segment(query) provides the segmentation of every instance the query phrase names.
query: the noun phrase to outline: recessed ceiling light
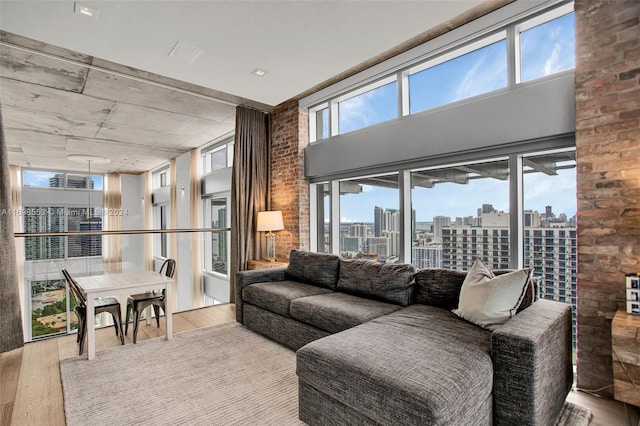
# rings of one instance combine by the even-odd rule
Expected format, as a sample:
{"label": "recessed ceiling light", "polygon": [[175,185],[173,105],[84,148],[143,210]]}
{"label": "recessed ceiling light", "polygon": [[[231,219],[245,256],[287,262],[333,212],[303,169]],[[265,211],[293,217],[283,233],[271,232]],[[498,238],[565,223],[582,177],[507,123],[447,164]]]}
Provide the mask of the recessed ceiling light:
{"label": "recessed ceiling light", "polygon": [[202,48],[180,41],[179,40],[169,53],[168,56],[185,62],[192,63],[205,51]]}
{"label": "recessed ceiling light", "polygon": [[256,68],[256,69],[252,71],[252,75],[253,74],[260,77],[264,76],[267,72],[268,71],[258,68]]}
{"label": "recessed ceiling light", "polygon": [[96,20],[98,19],[99,11],[98,9],[76,2],[74,4],[74,12],[77,14],[85,16],[92,18]]}

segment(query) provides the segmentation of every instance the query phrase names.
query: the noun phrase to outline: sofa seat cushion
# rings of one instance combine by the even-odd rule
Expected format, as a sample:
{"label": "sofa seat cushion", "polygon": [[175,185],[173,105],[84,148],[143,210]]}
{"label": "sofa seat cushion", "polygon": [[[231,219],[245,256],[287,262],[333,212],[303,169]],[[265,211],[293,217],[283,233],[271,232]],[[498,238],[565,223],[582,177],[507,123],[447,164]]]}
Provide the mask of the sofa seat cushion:
{"label": "sofa seat cushion", "polygon": [[244,288],[242,294],[244,302],[260,307],[267,310],[290,318],[290,305],[292,301],[298,298],[316,295],[320,295],[333,292],[328,289],[298,282],[285,280],[286,281],[258,283],[250,285]]}
{"label": "sofa seat cushion", "polygon": [[364,298],[344,293],[337,292],[329,294],[300,298],[292,301],[290,310],[292,318],[332,333],[336,333],[401,309],[400,306]]}
{"label": "sofa seat cushion", "polygon": [[421,424],[456,425],[469,424],[475,418],[490,419],[492,404],[487,402],[492,396],[493,368],[490,353],[491,332],[464,321],[449,311],[427,305],[412,305],[394,313],[384,316],[350,329],[307,344],[297,351],[297,374],[301,382],[382,424]]}

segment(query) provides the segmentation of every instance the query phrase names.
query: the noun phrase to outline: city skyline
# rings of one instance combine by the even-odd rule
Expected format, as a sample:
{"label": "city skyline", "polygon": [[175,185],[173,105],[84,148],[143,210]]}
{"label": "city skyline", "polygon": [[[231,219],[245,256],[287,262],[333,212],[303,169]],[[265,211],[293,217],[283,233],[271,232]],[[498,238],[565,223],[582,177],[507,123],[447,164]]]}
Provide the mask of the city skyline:
{"label": "city skyline", "polygon": [[[423,190],[429,195],[421,198],[415,196],[416,188],[412,192],[412,209],[416,211],[416,222],[429,222],[436,216],[460,217],[475,216],[478,208],[485,204],[491,204],[496,210],[509,213],[508,185],[505,181],[483,182],[483,191],[479,191],[471,185],[447,184],[462,187],[460,196],[452,196],[451,186],[437,186]],[[568,217],[574,217],[577,211],[575,169],[557,171],[558,175],[550,176],[539,174],[525,175],[525,185],[524,210],[533,210],[543,213],[546,206],[551,205],[556,215],[564,214]],[[398,190],[362,185],[363,191],[357,194],[342,194],[340,200],[340,223],[373,222],[373,211],[376,206],[386,209],[398,209]]]}

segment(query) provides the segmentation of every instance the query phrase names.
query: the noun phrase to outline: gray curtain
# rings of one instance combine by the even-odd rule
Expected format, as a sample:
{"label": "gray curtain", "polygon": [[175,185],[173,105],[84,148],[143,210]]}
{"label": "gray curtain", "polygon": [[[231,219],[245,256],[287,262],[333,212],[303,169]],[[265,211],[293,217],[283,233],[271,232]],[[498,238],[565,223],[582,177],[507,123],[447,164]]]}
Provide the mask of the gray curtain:
{"label": "gray curtain", "polygon": [[231,237],[231,252],[230,285],[231,302],[235,302],[235,271],[247,270],[247,261],[261,257],[263,244],[255,228],[257,213],[269,209],[270,203],[270,150],[271,146],[270,115],[263,112],[240,106],[236,110],[236,124],[232,184]]}
{"label": "gray curtain", "polygon": [[11,194],[8,157],[6,142],[4,136],[4,132],[1,108],[0,109],[0,353],[9,351],[23,346],[24,342],[19,295],[19,286],[16,261],[16,254],[14,242],[12,207],[20,207],[11,205]]}

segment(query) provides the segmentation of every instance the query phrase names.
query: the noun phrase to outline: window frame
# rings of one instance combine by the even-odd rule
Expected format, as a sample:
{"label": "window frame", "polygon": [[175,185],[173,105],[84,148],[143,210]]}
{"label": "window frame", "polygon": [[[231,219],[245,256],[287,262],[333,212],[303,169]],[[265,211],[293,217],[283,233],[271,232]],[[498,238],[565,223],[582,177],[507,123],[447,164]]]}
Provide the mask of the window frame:
{"label": "window frame", "polygon": [[569,14],[574,13],[574,2],[562,5],[551,10],[537,15],[532,18],[524,20],[514,26],[514,40],[515,58],[514,80],[516,85],[525,84],[542,79],[549,78],[560,73],[567,72],[575,68],[572,68],[529,80],[522,81],[522,63],[521,40],[521,33],[538,26],[542,25]]}
{"label": "window frame", "polygon": [[[201,159],[202,175],[204,176],[210,174],[219,170],[223,170],[227,168],[231,168],[233,165],[233,160],[235,145],[235,141],[233,136],[229,137],[225,137],[222,141],[214,143],[206,147],[201,150]],[[213,168],[212,159],[212,155],[222,150],[226,150],[226,158],[225,167]]]}
{"label": "window frame", "polygon": [[[506,12],[502,18],[481,18],[476,25],[482,25],[480,21],[489,20],[488,25],[474,29],[475,25],[467,25],[428,42],[331,86],[301,100],[300,106],[309,110],[309,120],[310,143],[316,143],[329,140],[333,137],[343,134],[338,127],[338,116],[337,103],[359,95],[380,86],[380,82],[387,84],[395,78],[398,88],[398,114],[396,120],[409,115],[408,76],[505,39],[507,48],[507,83],[506,87],[441,105],[425,110],[414,112],[417,114],[442,108],[447,108],[458,102],[466,102],[490,97],[502,91],[516,90],[520,84],[528,84],[530,81],[520,82],[520,73],[519,38],[519,33],[515,28],[529,28],[573,12],[574,8],[573,1],[560,0],[549,4],[542,4],[531,7],[524,5],[509,5],[505,9],[513,8],[515,12]],[[329,137],[324,139],[316,139],[316,132],[319,124],[314,122],[317,116],[310,113],[320,111],[325,103],[329,103]],[[573,68],[548,75],[536,80],[553,78],[567,72],[571,72]],[[495,15],[499,16],[501,12],[495,11]],[[364,128],[380,124],[376,123]]]}
{"label": "window frame", "polygon": [[[50,169],[30,168],[22,168],[20,175],[20,184],[23,189],[26,188],[27,190],[34,189],[60,190],[79,191],[85,191],[104,192],[104,174],[100,173],[90,173],[92,174],[74,171],[67,171]],[[60,187],[42,186],[34,186],[25,184],[25,172],[36,172],[51,173],[55,175],[63,175],[64,185]],[[84,177],[86,182],[93,182],[93,177],[100,177],[102,180],[102,188],[76,188],[68,186],[69,179],[68,178],[69,175],[81,177]]]}
{"label": "window frame", "polygon": [[[214,270],[212,262],[213,254],[212,248],[213,240],[213,236],[207,236],[203,238],[203,273],[209,274],[213,276],[225,279],[229,279],[230,270],[231,248],[230,231],[224,231],[227,238],[226,250],[227,262],[227,273],[225,274]],[[231,193],[225,190],[224,192],[212,194],[203,197],[202,202],[203,216],[202,214],[203,227],[207,228],[211,227],[212,219],[212,210],[213,206],[212,201],[217,200],[224,199],[226,207],[226,220],[230,225],[231,215]]]}

